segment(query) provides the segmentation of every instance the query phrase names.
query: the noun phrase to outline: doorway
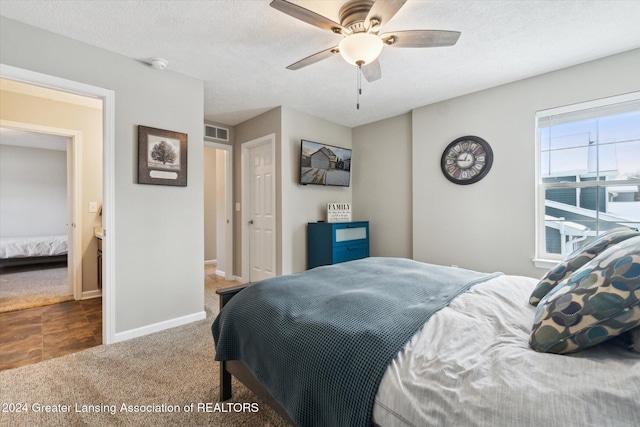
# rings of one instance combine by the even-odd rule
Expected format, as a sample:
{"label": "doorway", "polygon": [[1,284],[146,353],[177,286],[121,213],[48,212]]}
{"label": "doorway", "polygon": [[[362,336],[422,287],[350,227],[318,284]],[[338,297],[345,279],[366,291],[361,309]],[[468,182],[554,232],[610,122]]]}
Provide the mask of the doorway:
{"label": "doorway", "polygon": [[115,341],[115,284],[113,280],[116,266],[115,249],[114,195],[115,183],[114,171],[115,143],[115,93],[111,90],[89,85],[7,65],[0,63],[0,78],[24,83],[65,93],[75,94],[98,100],[102,103],[102,129],[101,133],[103,142],[102,157],[102,193],[103,197],[102,218],[102,251],[103,255],[102,276],[102,340],[106,345]]}
{"label": "doorway", "polygon": [[70,138],[55,134],[35,132],[0,126],[0,192],[2,199],[0,206],[0,238],[2,242],[0,277],[0,313],[19,310],[67,301],[73,299],[74,285],[73,264],[66,261],[73,258],[74,248],[67,242],[73,242],[74,230],[67,226],[73,209],[69,202],[73,199],[72,174],[67,172],[73,167],[73,144]]}
{"label": "doorway", "polygon": [[242,193],[243,207],[242,212],[243,282],[254,282],[276,276],[276,184],[275,175],[276,171],[275,134],[271,134],[242,144]]}
{"label": "doorway", "polygon": [[[20,218],[15,218],[16,222],[12,224],[13,233],[28,236],[38,235],[47,238],[59,235],[67,235],[67,273],[68,293],[78,300],[82,298],[82,222],[80,213],[82,160],[81,155],[81,132],[73,130],[5,120],[0,117],[0,127],[4,134],[10,134],[12,138],[4,138],[4,143],[13,139],[24,149],[38,149],[65,152],[63,164],[65,179],[64,207],[56,206],[61,202],[51,201],[49,205],[44,204],[57,191],[51,187],[56,173],[47,179],[45,192],[48,196],[30,202],[37,204],[32,211],[36,213],[42,213],[41,218],[48,218],[48,223],[38,230],[26,231],[21,234],[18,230],[29,212],[23,212]],[[28,211],[29,197],[27,190],[19,194],[19,200],[12,201]],[[48,155],[46,162],[35,166],[41,169],[51,167],[55,159],[55,155]],[[28,187],[33,191],[35,172],[28,180]],[[5,223],[15,215],[9,212],[4,212]],[[45,243],[37,242],[39,247]],[[13,187],[21,184],[14,182]],[[56,212],[61,217],[56,219]],[[30,259],[24,259],[26,264]],[[38,199],[42,196],[34,195]]]}
{"label": "doorway", "polygon": [[234,280],[233,267],[233,243],[232,232],[233,228],[232,213],[232,146],[204,141],[204,174],[205,182],[204,186],[205,212],[205,264],[215,263],[215,274],[230,281]]}

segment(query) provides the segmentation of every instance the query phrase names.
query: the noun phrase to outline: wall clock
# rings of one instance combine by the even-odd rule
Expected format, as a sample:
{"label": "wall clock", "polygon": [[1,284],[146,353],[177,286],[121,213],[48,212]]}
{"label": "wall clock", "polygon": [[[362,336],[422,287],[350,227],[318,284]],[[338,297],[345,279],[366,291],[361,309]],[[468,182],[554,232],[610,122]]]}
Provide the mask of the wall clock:
{"label": "wall clock", "polygon": [[462,185],[472,184],[480,180],[485,177],[491,168],[493,160],[493,153],[489,144],[482,138],[475,136],[465,136],[456,139],[449,144],[445,149],[441,158],[441,168],[444,175],[451,182]]}

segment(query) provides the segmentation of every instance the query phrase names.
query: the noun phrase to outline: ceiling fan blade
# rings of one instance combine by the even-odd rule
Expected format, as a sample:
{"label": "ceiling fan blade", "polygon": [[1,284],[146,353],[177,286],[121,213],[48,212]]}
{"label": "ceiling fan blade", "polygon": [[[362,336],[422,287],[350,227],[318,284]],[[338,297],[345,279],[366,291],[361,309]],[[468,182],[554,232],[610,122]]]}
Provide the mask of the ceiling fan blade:
{"label": "ceiling fan blade", "polygon": [[378,21],[378,25],[374,28],[372,32],[377,33],[399,10],[406,2],[406,0],[376,0],[373,4],[365,20],[365,26],[369,29],[371,19]]}
{"label": "ceiling fan blade", "polygon": [[270,6],[286,14],[309,24],[331,32],[340,33],[345,32],[346,35],[350,31],[343,27],[339,24],[329,19],[310,10],[284,0],[273,0],[270,4]]}
{"label": "ceiling fan blade", "polygon": [[338,46],[333,47],[314,54],[307,57],[297,62],[290,65],[286,68],[290,70],[296,70],[318,62],[330,57],[339,52]]}
{"label": "ceiling fan blade", "polygon": [[381,68],[378,59],[372,62],[361,67],[362,74],[368,82],[372,82],[377,80],[381,78]]}
{"label": "ceiling fan blade", "polygon": [[399,31],[380,35],[384,43],[392,47],[407,47],[414,48],[454,46],[462,33],[455,31],[429,30],[409,30],[407,31]]}

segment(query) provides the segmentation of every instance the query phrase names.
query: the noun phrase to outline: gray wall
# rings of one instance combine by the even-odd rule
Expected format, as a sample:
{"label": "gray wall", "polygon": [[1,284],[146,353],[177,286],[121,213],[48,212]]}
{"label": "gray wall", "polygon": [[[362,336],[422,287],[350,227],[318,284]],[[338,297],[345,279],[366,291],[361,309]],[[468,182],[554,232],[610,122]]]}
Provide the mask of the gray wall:
{"label": "gray wall", "polygon": [[[203,82],[166,70],[160,72],[141,62],[4,18],[0,18],[0,63],[109,89],[115,91],[115,216],[115,229],[110,237],[116,248],[116,259],[105,262],[115,262],[115,318],[116,334],[138,328],[202,312],[204,308],[203,231]],[[188,134],[188,187],[137,185],[137,125],[144,125]]]}
{"label": "gray wall", "polygon": [[[326,219],[326,208],[328,203],[352,203],[353,182],[349,187],[329,187],[313,185],[299,185],[301,139],[346,148],[352,148],[352,133],[350,128],[283,107],[282,120],[281,160],[282,184],[278,187],[282,192],[281,216],[283,225],[282,234],[282,274],[289,274],[304,271],[306,267],[307,223]],[[358,167],[352,165],[352,174]]]}
{"label": "gray wall", "polygon": [[411,142],[411,113],[403,115],[353,129],[353,207],[355,220],[370,220],[370,252],[372,256],[384,256],[412,258],[412,249],[413,239],[410,231],[412,226],[412,174],[411,157],[412,151]]}
{"label": "gray wall", "polygon": [[67,235],[67,155],[66,151],[4,145],[0,145],[0,237],[21,237]]}
{"label": "gray wall", "polygon": [[[376,213],[376,227],[388,229],[389,242],[375,242],[375,254],[394,255],[403,242],[413,241],[413,258],[420,261],[486,271],[502,271],[506,273],[540,277],[545,271],[534,267],[535,187],[535,111],[640,90],[640,49],[628,52],[423,107],[413,110],[409,126],[407,119],[403,125],[391,119],[354,129],[354,158],[367,147],[389,145],[389,134],[377,132],[381,126],[395,126],[400,147],[410,139],[412,160],[404,166],[411,170],[412,190],[406,190],[406,174],[386,174],[385,192],[378,191],[379,183],[358,174],[354,189],[354,205],[373,207],[383,199],[411,195],[412,202],[395,206],[396,214],[388,217]],[[494,151],[494,167],[483,180],[473,185],[461,186],[450,183],[441,173],[439,162],[444,149],[449,142],[463,135],[476,135],[488,140]],[[365,156],[373,164],[381,165],[389,156],[388,151],[371,151]],[[396,219],[411,215],[412,225]],[[403,169],[396,160],[396,170]]]}

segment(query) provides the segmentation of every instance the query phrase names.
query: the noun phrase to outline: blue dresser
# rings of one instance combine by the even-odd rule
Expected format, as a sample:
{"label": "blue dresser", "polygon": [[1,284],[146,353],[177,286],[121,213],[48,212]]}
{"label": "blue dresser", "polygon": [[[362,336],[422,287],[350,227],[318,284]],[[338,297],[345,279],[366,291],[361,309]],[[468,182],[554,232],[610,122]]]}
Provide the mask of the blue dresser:
{"label": "blue dresser", "polygon": [[307,232],[307,268],[310,269],[318,266],[334,264],[367,257],[369,256],[369,221],[361,221],[359,222],[335,223],[316,222],[308,223]]}

